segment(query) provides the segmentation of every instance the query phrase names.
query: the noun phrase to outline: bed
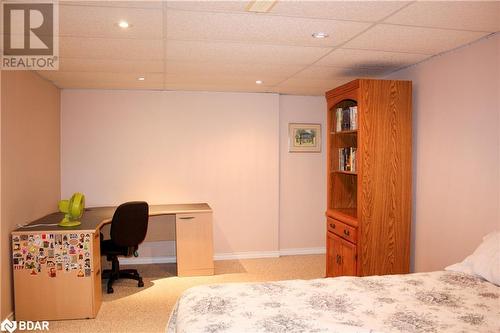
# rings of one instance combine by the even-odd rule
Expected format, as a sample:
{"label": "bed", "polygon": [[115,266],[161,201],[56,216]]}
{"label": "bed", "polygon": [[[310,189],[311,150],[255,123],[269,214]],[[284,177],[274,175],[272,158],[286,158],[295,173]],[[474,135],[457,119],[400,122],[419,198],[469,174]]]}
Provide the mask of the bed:
{"label": "bed", "polygon": [[448,271],[435,272],[398,275],[359,277],[344,277],[307,280],[297,280],[257,283],[243,283],[221,284],[195,287],[188,290],[181,296],[172,312],[166,329],[167,333],[271,332],[276,333],[315,332],[455,332],[479,332],[500,333],[500,287],[474,275]]}

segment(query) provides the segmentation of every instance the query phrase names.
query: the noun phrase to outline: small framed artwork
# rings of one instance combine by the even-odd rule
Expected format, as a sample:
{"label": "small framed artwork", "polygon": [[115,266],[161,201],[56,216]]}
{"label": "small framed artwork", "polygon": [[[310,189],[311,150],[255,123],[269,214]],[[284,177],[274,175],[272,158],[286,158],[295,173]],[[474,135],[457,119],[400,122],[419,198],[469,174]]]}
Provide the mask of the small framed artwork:
{"label": "small framed artwork", "polygon": [[295,123],[289,123],[289,152],[321,152],[321,124]]}

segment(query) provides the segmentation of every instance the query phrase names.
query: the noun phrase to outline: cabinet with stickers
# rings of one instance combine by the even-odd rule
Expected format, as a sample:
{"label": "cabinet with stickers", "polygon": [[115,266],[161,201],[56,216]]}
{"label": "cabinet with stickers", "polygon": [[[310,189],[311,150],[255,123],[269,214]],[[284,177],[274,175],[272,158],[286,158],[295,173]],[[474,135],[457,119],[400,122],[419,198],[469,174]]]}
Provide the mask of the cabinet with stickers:
{"label": "cabinet with stickers", "polygon": [[101,303],[101,282],[99,233],[94,230],[42,231],[22,230],[12,232],[12,260],[14,280],[14,292],[16,320],[57,320],[83,318],[94,318],[99,310]]}

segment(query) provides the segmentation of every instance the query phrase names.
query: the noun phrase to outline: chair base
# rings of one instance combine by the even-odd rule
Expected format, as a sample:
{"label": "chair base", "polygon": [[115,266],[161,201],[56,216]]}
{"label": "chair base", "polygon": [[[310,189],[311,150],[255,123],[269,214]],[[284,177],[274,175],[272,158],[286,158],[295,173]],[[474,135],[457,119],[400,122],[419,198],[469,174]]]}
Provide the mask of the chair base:
{"label": "chair base", "polygon": [[132,279],[138,281],[138,287],[143,287],[144,285],[142,278],[136,269],[129,269],[119,270],[119,261],[115,256],[114,258],[110,258],[112,262],[112,270],[103,270],[102,279],[108,279],[107,286],[107,293],[110,294],[114,292],[112,285],[116,280],[124,278],[128,279]]}

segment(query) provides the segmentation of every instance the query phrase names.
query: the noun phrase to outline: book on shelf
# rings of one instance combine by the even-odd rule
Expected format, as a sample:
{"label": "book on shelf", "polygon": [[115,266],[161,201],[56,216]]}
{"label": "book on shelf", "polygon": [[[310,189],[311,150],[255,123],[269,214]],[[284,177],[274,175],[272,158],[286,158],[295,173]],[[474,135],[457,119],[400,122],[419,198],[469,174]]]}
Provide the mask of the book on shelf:
{"label": "book on shelf", "polygon": [[336,108],[336,125],[335,123],[336,132],[357,130],[357,106],[350,106],[352,107],[340,108]]}
{"label": "book on shelf", "polygon": [[347,147],[345,148],[339,148],[339,171],[356,172],[356,152],[357,148],[355,147]]}

